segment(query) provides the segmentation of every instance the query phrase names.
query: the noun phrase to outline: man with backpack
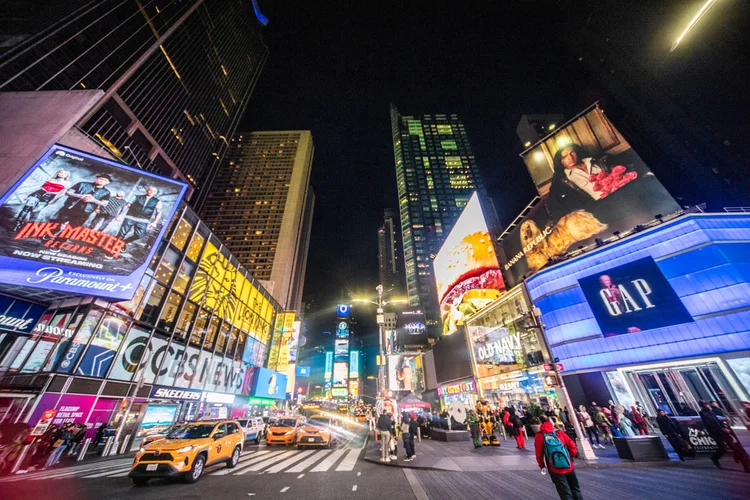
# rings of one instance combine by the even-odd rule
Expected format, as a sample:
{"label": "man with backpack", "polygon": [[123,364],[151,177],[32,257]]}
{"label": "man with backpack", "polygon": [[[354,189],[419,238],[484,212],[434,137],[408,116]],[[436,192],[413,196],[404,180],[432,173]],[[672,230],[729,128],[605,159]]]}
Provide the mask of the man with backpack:
{"label": "man with backpack", "polygon": [[535,452],[538,465],[543,472],[547,470],[562,500],[583,500],[578,481],[574,469],[573,457],[578,453],[575,443],[566,433],[561,430],[556,431],[546,415],[539,416],[541,423],[540,432],[535,435]]}

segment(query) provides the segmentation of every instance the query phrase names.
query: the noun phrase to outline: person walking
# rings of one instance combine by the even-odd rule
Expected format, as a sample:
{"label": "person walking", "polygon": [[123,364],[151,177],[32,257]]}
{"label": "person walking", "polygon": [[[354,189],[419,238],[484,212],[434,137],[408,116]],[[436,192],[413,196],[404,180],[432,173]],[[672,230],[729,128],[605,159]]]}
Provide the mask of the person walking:
{"label": "person walking", "polygon": [[515,438],[517,445],[517,449],[525,449],[525,441],[522,429],[523,425],[520,419],[517,415],[514,407],[507,407],[507,412],[504,416],[504,425],[509,429],[509,433]]}
{"label": "person walking", "polygon": [[[581,405],[579,408],[579,413],[578,417],[584,428],[588,436],[589,441],[593,448],[597,448],[603,449],[605,448],[600,442],[599,432],[590,414],[586,410],[585,406]],[[592,436],[596,438],[596,444],[594,444]]]}
{"label": "person walking", "polygon": [[591,409],[591,413],[592,417],[595,421],[605,443],[614,444],[612,432],[612,423],[605,414],[602,408],[594,404]]}
{"label": "person walking", "polygon": [[573,457],[577,455],[577,449],[575,443],[566,433],[561,430],[556,431],[546,415],[540,416],[541,425],[540,432],[535,435],[535,453],[537,462],[543,474],[547,470],[561,500],[583,500],[578,480],[575,473]]}
{"label": "person walking", "polygon": [[686,450],[684,443],[684,439],[681,437],[679,428],[675,422],[668,416],[664,410],[659,410],[656,420],[659,429],[674,449],[681,461],[685,462],[684,454]]}
{"label": "person walking", "polygon": [[377,426],[378,436],[381,443],[381,462],[390,462],[391,460],[389,456],[389,448],[391,436],[391,426],[392,428],[391,420],[386,411],[383,411],[378,419]]}
{"label": "person walking", "polygon": [[641,415],[646,423],[648,428],[652,430],[655,430],[651,417],[647,411],[646,407],[643,406],[640,402],[636,401],[636,405],[635,405],[637,410]]}
{"label": "person walking", "polygon": [[716,416],[719,417],[726,417],[724,410],[718,405],[717,401],[712,401],[711,404],[711,409]]}
{"label": "person walking", "polygon": [[58,439],[52,444],[53,451],[49,456],[44,466],[45,469],[52,467],[58,463],[63,453],[73,438],[73,424],[69,423],[63,426]]}
{"label": "person walking", "polygon": [[67,456],[72,456],[78,449],[86,433],[87,429],[86,425],[79,423],[80,424],[75,424],[74,433],[71,443],[70,449]]}
{"label": "person walking", "polygon": [[727,447],[731,449],[735,462],[741,463],[745,472],[750,473],[750,457],[742,445],[732,435],[731,430],[723,425],[714,412],[710,403],[702,401],[698,404],[702,408],[699,413],[705,428],[711,438],[716,442],[718,447],[717,451],[711,458],[711,460],[717,468],[722,469],[719,460],[725,453]]}
{"label": "person walking", "polygon": [[469,409],[467,413],[466,419],[466,423],[470,430],[471,435],[473,443],[475,448],[482,448],[480,433],[480,427],[479,420],[476,414],[473,409]]}
{"label": "person walking", "polygon": [[635,406],[631,406],[631,415],[633,424],[640,435],[648,435],[648,427],[647,423]]}

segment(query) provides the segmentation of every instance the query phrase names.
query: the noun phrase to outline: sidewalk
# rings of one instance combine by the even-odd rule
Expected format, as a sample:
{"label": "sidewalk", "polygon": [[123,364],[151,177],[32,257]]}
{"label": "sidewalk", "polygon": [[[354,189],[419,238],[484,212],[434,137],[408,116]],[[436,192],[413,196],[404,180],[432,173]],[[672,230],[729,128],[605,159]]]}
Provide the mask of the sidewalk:
{"label": "sidewalk", "polygon": [[[500,437],[501,447],[486,446],[475,449],[470,441],[448,442],[429,440],[415,441],[416,458],[410,462],[404,462],[403,441],[399,440],[398,459],[390,462],[380,462],[380,443],[372,439],[367,445],[365,460],[381,465],[413,469],[441,471],[495,471],[512,470],[516,471],[531,470],[538,470],[535,456],[533,439],[526,440],[526,450],[517,450],[514,439],[504,440]],[[576,460],[576,467],[581,468],[637,467],[677,466],[683,464],[666,440],[660,435],[670,460],[645,462],[637,462],[620,459],[614,446],[607,444],[605,449],[595,449],[596,460]],[[750,434],[746,431],[736,431],[746,450],[750,444]],[[742,468],[727,456],[721,461],[724,468]],[[695,459],[687,458],[685,464],[710,462],[707,456]]]}

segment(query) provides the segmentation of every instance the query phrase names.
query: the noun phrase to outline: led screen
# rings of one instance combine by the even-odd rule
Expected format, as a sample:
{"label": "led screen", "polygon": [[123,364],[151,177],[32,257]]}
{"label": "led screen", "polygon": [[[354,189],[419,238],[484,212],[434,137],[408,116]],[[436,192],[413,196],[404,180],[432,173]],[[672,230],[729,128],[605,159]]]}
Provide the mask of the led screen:
{"label": "led screen", "polygon": [[336,358],[347,358],[349,351],[349,339],[337,339],[334,345],[335,347],[334,354]]}
{"label": "led screen", "polygon": [[657,265],[651,257],[646,257],[578,280],[585,297],[605,337],[643,331],[678,324],[692,322],[693,319]]}
{"label": "led screen", "polygon": [[54,145],[0,201],[0,282],[10,284],[125,300],[131,299],[186,189],[185,184],[59,145]]}
{"label": "led screen", "polygon": [[177,410],[177,406],[171,405],[149,405],[146,411],[138,433],[139,437],[158,433],[164,430],[174,421]]}
{"label": "led screen", "polygon": [[425,317],[423,311],[419,309],[410,309],[397,313],[396,340],[396,345],[400,347],[407,346],[411,346],[426,345],[428,340],[428,335]]}
{"label": "led screen", "polygon": [[348,364],[345,362],[335,362],[333,369],[333,384],[336,385],[347,385],[348,375]]}
{"label": "led screen", "polygon": [[579,247],[594,243],[595,238],[604,239],[613,236],[613,232],[624,233],[643,223],[653,220],[657,214],[666,215],[679,211],[680,207],[629,144],[598,107],[593,107],[523,153],[522,157],[543,200],[527,213],[519,224],[503,238],[500,256],[506,281],[509,286],[514,286],[524,278],[544,267],[549,261]]}
{"label": "led screen", "polygon": [[469,316],[498,298],[505,289],[505,286],[495,250],[477,194],[474,192],[434,260],[433,264],[444,334],[453,333]]}
{"label": "led screen", "polygon": [[419,355],[388,355],[388,364],[389,388],[392,391],[421,391],[424,389],[422,364]]}
{"label": "led screen", "polygon": [[259,367],[255,369],[256,375],[252,397],[279,399],[286,399],[287,375],[270,370],[266,368]]}

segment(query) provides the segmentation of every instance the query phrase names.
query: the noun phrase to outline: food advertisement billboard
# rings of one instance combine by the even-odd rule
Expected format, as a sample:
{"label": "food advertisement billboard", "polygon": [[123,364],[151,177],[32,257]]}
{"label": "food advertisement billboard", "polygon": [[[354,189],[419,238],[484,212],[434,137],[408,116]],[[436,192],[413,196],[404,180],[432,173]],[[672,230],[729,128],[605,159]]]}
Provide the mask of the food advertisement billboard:
{"label": "food advertisement billboard", "polygon": [[665,216],[678,211],[680,207],[598,106],[594,106],[523,153],[522,157],[537,188],[542,200],[502,241],[501,259],[506,280],[510,287],[542,268],[549,260],[593,243],[596,238],[610,238],[614,232],[624,233],[661,215]]}
{"label": "food advertisement billboard", "polygon": [[498,260],[477,193],[474,192],[434,260],[433,264],[444,335],[454,333],[464,320],[499,297],[505,290],[505,285]]}
{"label": "food advertisement billboard", "polygon": [[121,300],[131,299],[187,188],[186,184],[59,145],[53,145],[23,178],[0,199],[0,282],[4,283]]}
{"label": "food advertisement billboard", "polygon": [[604,337],[632,333],[679,324],[688,323],[694,321],[678,296],[652,257],[646,257],[578,280],[584,294]]}

